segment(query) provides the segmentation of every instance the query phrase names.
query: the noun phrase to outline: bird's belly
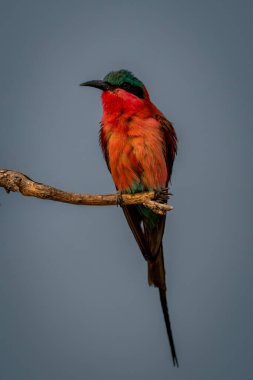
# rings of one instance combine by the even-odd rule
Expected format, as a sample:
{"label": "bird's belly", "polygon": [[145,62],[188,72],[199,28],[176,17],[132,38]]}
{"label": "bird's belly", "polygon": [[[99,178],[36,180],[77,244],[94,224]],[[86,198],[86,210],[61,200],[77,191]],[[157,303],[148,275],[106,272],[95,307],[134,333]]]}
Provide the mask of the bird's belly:
{"label": "bird's belly", "polygon": [[163,147],[161,143],[159,134],[147,135],[143,133],[138,135],[139,134],[112,133],[107,146],[109,158],[109,162],[112,176],[116,187],[119,191],[141,191],[145,190],[158,189],[166,186],[167,178],[167,170]]}

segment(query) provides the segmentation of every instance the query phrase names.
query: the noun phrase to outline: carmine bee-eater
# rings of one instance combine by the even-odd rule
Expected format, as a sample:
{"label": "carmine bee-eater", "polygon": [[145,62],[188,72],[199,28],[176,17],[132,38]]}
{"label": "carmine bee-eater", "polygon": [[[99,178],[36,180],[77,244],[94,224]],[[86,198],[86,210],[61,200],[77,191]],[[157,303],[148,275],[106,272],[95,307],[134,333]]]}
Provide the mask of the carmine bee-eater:
{"label": "carmine bee-eater", "polygon": [[[118,193],[133,193],[147,191],[159,191],[167,187],[171,177],[173,164],[177,149],[177,136],[172,125],[151,101],[147,90],[143,83],[127,70],[112,71],[102,80],[93,80],[81,84],[81,86],[90,86],[102,90],[102,97],[103,113],[100,134],[100,144],[109,170],[111,174]],[[165,274],[162,237],[163,238],[166,217],[154,213],[149,209],[141,205],[122,206],[124,214],[148,266],[148,283],[158,288],[172,356],[173,364],[178,367],[178,362],[171,328],[167,303]]]}

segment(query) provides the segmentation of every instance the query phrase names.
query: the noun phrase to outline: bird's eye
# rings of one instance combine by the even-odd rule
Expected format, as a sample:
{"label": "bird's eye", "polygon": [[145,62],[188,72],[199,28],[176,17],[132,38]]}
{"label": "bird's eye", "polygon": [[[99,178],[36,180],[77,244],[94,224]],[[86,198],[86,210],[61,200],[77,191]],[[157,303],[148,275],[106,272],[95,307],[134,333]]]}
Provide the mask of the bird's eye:
{"label": "bird's eye", "polygon": [[123,88],[128,88],[128,83],[126,82],[125,81],[122,85]]}

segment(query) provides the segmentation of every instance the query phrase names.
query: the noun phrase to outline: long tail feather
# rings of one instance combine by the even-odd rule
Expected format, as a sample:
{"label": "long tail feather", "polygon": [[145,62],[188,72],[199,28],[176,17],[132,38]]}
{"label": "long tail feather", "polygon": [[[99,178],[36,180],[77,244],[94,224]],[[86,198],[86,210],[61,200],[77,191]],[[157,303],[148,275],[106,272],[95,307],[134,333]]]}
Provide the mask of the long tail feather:
{"label": "long tail feather", "polygon": [[150,229],[143,220],[143,229],[142,227],[142,217],[135,206],[128,206],[123,208],[126,218],[138,244],[144,257],[147,261],[148,271],[148,284],[159,288],[160,299],[162,308],[169,342],[174,366],[179,366],[174,343],[171,327],[166,294],[166,285],[164,261],[162,238],[164,230],[165,220],[164,216],[159,219],[156,226]]}
{"label": "long tail feather", "polygon": [[166,286],[165,273],[164,262],[163,247],[161,243],[156,260],[152,262],[148,262],[148,279],[149,285],[153,285],[159,288],[160,300],[163,312],[167,333],[168,338],[170,346],[172,358],[174,366],[179,366],[175,348],[170,321],[166,293]]}
{"label": "long tail feather", "polygon": [[164,289],[159,288],[159,292],[161,304],[163,312],[166,328],[169,341],[170,345],[171,353],[174,366],[180,367],[179,366],[175,348],[172,332],[169,315],[169,313],[166,295],[166,290]]}

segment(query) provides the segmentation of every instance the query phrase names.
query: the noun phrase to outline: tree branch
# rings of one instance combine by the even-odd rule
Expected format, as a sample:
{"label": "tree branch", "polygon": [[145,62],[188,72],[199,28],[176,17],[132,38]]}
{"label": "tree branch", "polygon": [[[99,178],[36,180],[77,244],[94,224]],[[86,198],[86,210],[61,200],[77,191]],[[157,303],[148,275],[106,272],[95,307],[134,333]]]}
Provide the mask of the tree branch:
{"label": "tree branch", "polygon": [[134,194],[122,194],[96,195],[82,194],[62,191],[62,190],[34,181],[32,179],[21,173],[13,170],[8,170],[0,169],[0,187],[2,187],[8,192],[18,192],[25,196],[31,196],[43,199],[79,205],[116,205],[120,204],[121,206],[135,204],[142,204],[150,209],[155,213],[162,215],[166,214],[166,212],[171,210],[174,208],[166,203],[169,196],[168,189],[164,189],[159,192],[146,192]]}

